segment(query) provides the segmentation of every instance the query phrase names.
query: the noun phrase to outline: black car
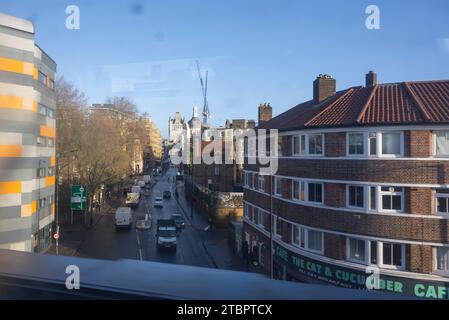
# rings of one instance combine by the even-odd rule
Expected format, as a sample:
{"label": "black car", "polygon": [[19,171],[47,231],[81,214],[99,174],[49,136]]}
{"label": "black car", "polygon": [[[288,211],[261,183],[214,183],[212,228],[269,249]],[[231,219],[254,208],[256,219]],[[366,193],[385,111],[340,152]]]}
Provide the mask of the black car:
{"label": "black car", "polygon": [[182,215],[180,214],[172,214],[172,218],[175,222],[176,228],[180,229],[185,227],[185,221]]}
{"label": "black car", "polygon": [[171,198],[171,191],[166,190],[166,191],[163,192],[163,197],[166,198]]}

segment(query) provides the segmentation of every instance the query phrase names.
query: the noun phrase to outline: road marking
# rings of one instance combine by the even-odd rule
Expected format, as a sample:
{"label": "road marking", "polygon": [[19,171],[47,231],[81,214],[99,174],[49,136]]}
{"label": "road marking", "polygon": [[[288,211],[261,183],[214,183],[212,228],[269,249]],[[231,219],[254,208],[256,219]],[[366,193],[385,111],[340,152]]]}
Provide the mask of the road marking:
{"label": "road marking", "polygon": [[139,248],[138,252],[139,250],[139,257],[141,261],[143,260],[142,256],[142,252],[140,248]]}

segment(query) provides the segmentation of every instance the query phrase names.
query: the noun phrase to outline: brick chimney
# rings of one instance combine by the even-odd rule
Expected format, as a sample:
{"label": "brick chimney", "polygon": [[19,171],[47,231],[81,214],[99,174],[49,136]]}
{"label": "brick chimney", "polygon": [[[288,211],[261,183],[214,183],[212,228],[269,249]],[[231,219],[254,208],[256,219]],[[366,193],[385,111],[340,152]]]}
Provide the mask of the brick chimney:
{"label": "brick chimney", "polygon": [[320,74],[315,80],[313,83],[313,98],[315,103],[319,103],[336,93],[336,80],[329,75],[325,74]]}
{"label": "brick chimney", "polygon": [[260,104],[258,108],[258,120],[259,124],[268,121],[272,119],[272,108],[270,104],[264,103],[265,104]]}
{"label": "brick chimney", "polygon": [[376,73],[373,71],[369,71],[366,75],[366,87],[372,87],[376,85],[377,85],[377,73]]}

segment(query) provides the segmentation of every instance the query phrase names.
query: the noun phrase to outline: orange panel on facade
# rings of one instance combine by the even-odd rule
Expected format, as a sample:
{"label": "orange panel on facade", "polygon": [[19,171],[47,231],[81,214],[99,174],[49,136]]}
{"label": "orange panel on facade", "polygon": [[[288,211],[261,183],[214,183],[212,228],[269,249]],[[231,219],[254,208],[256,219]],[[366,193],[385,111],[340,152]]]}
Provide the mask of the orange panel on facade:
{"label": "orange panel on facade", "polygon": [[22,146],[20,145],[0,145],[0,158],[3,157],[21,157],[22,155]]}
{"label": "orange panel on facade", "polygon": [[50,186],[55,185],[55,176],[50,176],[52,177],[46,177],[45,180],[45,187],[46,187]]}
{"label": "orange panel on facade", "polygon": [[30,75],[34,76],[34,68],[33,64],[17,60],[0,57],[0,70],[4,71],[17,73]]}
{"label": "orange panel on facade", "polygon": [[55,138],[56,136],[56,130],[57,129],[53,128],[43,125],[41,125],[40,128],[40,135],[44,137]]}
{"label": "orange panel on facade", "polygon": [[12,194],[21,193],[21,181],[10,181],[6,182],[0,182],[0,194]]}

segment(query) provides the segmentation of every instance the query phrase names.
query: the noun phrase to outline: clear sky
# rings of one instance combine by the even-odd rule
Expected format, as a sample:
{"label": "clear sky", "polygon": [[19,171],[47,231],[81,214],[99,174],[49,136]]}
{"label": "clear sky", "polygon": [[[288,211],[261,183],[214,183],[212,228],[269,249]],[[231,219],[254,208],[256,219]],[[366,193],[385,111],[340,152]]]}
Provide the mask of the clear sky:
{"label": "clear sky", "polygon": [[[312,82],[319,73],[327,73],[337,78],[337,90],[364,84],[364,75],[369,69],[378,72],[379,82],[389,82],[436,79],[449,79],[449,0],[384,0],[332,0],[327,1],[279,0],[180,0],[176,1],[48,0],[0,0],[0,11],[34,21],[37,43],[58,63],[58,72],[84,92],[91,103],[101,103],[109,96],[128,96],[135,101],[141,112],[149,112],[166,137],[168,116],[178,110],[190,119],[194,103],[202,107],[201,91],[194,61],[199,58],[202,70],[209,69],[209,101],[213,125],[223,125],[226,119],[239,118],[256,119],[259,102],[270,102],[276,115],[312,97]],[[380,30],[368,30],[365,26],[365,9],[372,3],[380,8]],[[80,8],[80,30],[67,30],[65,9],[72,3]]]}

